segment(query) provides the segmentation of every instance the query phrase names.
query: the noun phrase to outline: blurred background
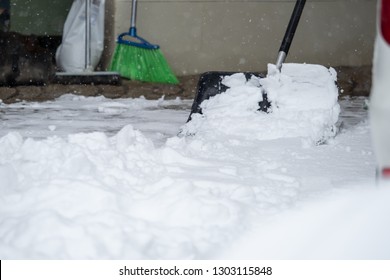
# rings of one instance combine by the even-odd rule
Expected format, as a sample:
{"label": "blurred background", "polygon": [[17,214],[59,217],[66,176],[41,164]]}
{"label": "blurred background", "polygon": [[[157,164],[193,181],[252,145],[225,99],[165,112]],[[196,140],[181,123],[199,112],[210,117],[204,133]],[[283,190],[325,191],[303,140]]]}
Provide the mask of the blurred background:
{"label": "blurred background", "polygon": [[[154,44],[159,44],[170,65],[178,76],[195,74],[210,70],[245,71],[265,71],[267,63],[272,63],[276,60],[277,52],[295,2],[291,0],[139,0],[138,4],[138,16],[137,20],[138,34]],[[376,0],[312,0],[307,3],[289,54],[285,62],[315,63],[327,66],[360,66],[371,65],[375,32]],[[9,16],[8,31],[35,37],[42,47],[48,49],[51,55],[60,43],[64,23],[73,0],[1,0],[1,4]],[[106,0],[105,35],[105,49],[100,68],[105,69],[109,63],[115,44],[116,36],[128,30],[130,23],[131,0]],[[2,26],[6,16],[2,14]]]}

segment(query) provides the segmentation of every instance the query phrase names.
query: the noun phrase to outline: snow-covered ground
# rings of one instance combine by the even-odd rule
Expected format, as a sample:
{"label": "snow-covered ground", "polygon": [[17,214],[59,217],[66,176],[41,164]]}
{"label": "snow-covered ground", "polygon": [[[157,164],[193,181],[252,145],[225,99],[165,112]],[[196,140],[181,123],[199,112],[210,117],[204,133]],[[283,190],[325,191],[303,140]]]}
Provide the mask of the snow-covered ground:
{"label": "snow-covered ground", "polygon": [[[214,258],[255,259],[388,259],[390,255],[389,189],[375,185],[375,161],[371,146],[365,98],[345,98],[337,102],[337,89],[334,85],[335,72],[322,67],[307,65],[284,66],[282,75],[273,74],[261,81],[254,79],[247,82],[240,77],[227,78],[225,82],[231,86],[230,92],[216,97],[203,105],[204,116],[197,115],[185,126],[193,100],[108,99],[100,97],[63,96],[57,100],[39,103],[0,104],[0,259],[210,259]],[[257,103],[262,98],[257,85],[260,81],[273,103],[270,114],[256,111]]]}

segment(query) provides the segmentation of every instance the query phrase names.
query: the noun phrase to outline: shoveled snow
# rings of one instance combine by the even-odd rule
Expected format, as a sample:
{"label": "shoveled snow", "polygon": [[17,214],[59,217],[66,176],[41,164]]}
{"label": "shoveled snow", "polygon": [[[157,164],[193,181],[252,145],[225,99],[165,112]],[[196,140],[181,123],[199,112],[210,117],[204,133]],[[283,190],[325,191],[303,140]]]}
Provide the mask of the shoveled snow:
{"label": "shoveled snow", "polygon": [[[231,78],[230,90],[204,104],[205,114],[184,125],[191,105],[191,100],[163,100],[90,98],[67,95],[52,102],[1,104],[0,141],[0,259],[133,259],[275,258],[390,258],[390,223],[385,216],[390,207],[386,204],[387,190],[375,186],[375,164],[371,146],[364,98],[341,100],[340,120],[334,71],[315,65],[286,65],[281,75],[271,73],[266,79],[245,81],[238,77]],[[271,114],[256,112],[261,95],[258,84],[262,84],[273,103]],[[179,131],[191,131],[191,136],[178,136]],[[336,125],[340,131],[333,136]]]}
{"label": "shoveled snow", "polygon": [[[265,140],[283,138],[300,137],[312,143],[322,142],[335,135],[336,131],[336,124],[340,110],[337,100],[338,96],[338,90],[336,84],[336,71],[332,68],[328,69],[320,65],[294,64],[285,64],[280,74],[270,63],[267,78],[259,78],[254,76],[247,82],[244,73],[238,73],[224,78],[223,83],[230,88],[223,95],[217,95],[202,103],[202,114],[192,114],[192,121],[183,128],[183,134],[203,134],[207,139],[219,134],[251,139]],[[267,93],[268,99],[271,103],[270,114],[258,110],[258,104],[263,98],[263,92]]]}

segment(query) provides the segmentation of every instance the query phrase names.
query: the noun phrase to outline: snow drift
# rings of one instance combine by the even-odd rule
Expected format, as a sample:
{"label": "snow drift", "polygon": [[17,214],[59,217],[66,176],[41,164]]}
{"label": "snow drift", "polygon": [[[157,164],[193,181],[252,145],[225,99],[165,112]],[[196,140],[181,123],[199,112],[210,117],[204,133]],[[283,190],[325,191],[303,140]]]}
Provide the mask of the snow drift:
{"label": "snow drift", "polygon": [[[254,138],[261,140],[298,137],[313,143],[323,142],[334,136],[337,130],[336,125],[340,110],[338,102],[338,89],[336,85],[337,76],[335,70],[320,65],[300,64],[283,64],[281,73],[277,71],[274,65],[268,64],[268,77],[262,78],[253,77],[248,82],[243,73],[239,73],[224,77],[223,82],[229,88],[223,93],[210,98],[201,104],[203,114],[193,114],[191,121],[183,127],[183,133],[189,135],[197,134],[201,135],[218,134],[243,137],[247,139]],[[267,93],[268,99],[271,103],[270,114],[258,110],[258,104],[262,99],[263,90]]]}
{"label": "snow drift", "polygon": [[[203,259],[233,257],[274,258],[329,257],[342,258],[353,254],[358,258],[390,258],[389,223],[387,219],[371,219],[372,215],[390,211],[383,192],[353,196],[348,194],[361,191],[355,186],[366,185],[372,188],[375,171],[375,163],[370,144],[366,112],[363,108],[364,99],[341,100],[343,128],[339,134],[322,145],[302,145],[302,140],[313,142],[330,135],[339,109],[333,71],[320,66],[285,65],[284,70],[292,73],[244,82],[238,77],[227,78],[225,83],[236,83],[228,94],[220,95],[221,101],[209,100],[204,117],[187,124],[186,128],[196,129],[196,137],[176,137],[177,132],[188,116],[191,101],[173,100],[118,99],[112,100],[101,97],[79,97],[72,95],[42,103],[1,104],[0,173],[0,259]],[[272,115],[255,111],[261,95],[257,86],[261,81],[273,102]],[[380,201],[381,207],[365,216],[359,211],[342,215],[340,205],[349,204],[353,210],[366,201],[362,197],[370,200],[363,209],[374,207]],[[299,239],[300,231],[315,237],[316,253],[306,238]],[[323,240],[335,248],[343,248],[347,237],[350,244],[344,251],[321,247]],[[350,227],[342,226],[342,235],[336,234],[329,238],[329,230],[336,233],[340,225],[348,225],[352,216],[355,220]],[[376,239],[369,252],[359,242]],[[334,204],[322,198],[339,197],[341,191],[343,198]],[[265,241],[256,239],[259,230],[269,246],[262,247]],[[311,231],[313,224],[322,230]],[[300,225],[284,235],[295,224]],[[321,224],[320,214],[327,219]],[[296,97],[300,94],[306,94],[304,99]],[[303,114],[297,114],[298,109],[304,109]],[[288,92],[295,87],[299,92]],[[338,224],[327,223],[335,219]],[[251,251],[259,246],[262,250]]]}

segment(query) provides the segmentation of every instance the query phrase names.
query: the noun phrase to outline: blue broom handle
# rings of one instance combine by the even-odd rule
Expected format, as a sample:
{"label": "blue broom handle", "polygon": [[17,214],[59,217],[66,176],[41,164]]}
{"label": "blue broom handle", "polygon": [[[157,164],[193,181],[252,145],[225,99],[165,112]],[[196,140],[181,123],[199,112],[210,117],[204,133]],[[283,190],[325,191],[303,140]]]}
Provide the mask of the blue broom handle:
{"label": "blue broom handle", "polygon": [[136,29],[136,25],[137,9],[137,0],[132,0],[132,5],[131,22],[130,27],[131,31],[132,29]]}
{"label": "blue broom handle", "polygon": [[[137,0],[132,0],[132,6],[131,19],[130,28],[128,33],[123,33],[119,35],[117,41],[119,44],[123,44],[131,46],[140,47],[145,49],[154,50],[159,49],[159,46],[150,43],[141,37],[140,38],[137,34],[136,26],[137,6]],[[134,38],[137,40],[135,41],[130,40],[124,39],[129,36]]]}

